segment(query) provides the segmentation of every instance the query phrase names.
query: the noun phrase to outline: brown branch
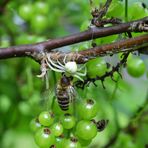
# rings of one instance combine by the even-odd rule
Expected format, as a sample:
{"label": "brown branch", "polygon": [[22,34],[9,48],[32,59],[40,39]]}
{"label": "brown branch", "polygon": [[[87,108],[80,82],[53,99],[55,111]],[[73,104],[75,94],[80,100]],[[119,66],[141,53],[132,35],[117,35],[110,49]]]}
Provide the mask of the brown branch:
{"label": "brown branch", "polygon": [[104,45],[96,47],[86,50],[81,51],[78,53],[84,56],[93,57],[99,56],[97,55],[102,56],[112,54],[114,54],[120,52],[131,51],[136,50],[143,47],[147,47],[148,45],[148,34],[142,36],[129,39],[121,40],[117,42],[106,45]]}
{"label": "brown branch", "polygon": [[[86,63],[89,59],[99,56],[103,56],[110,55],[121,52],[133,51],[138,50],[142,50],[144,48],[148,47],[148,34],[147,34],[137,37],[123,40],[113,43],[100,46],[96,46],[96,47],[85,50],[83,50],[79,52],[73,52],[67,53],[67,59],[71,60],[75,60],[77,63],[82,64]],[[65,57],[65,53],[61,53],[53,52],[51,55],[52,59],[57,60],[61,60]]]}
{"label": "brown branch", "polygon": [[[49,52],[56,48],[58,48],[64,46],[70,45],[81,42],[91,40],[93,36],[93,39],[107,36],[111,35],[118,34],[126,32],[132,32],[139,31],[139,32],[143,31],[147,31],[142,26],[148,23],[148,17],[145,17],[145,18],[127,23],[120,24],[112,27],[98,28],[93,28],[89,29],[86,31],[78,33],[65,37],[62,38],[49,40],[47,41],[34,44],[26,45],[16,46],[5,48],[0,48],[0,59],[12,58],[13,57],[32,56],[33,53]],[[37,60],[37,57],[36,58]]]}

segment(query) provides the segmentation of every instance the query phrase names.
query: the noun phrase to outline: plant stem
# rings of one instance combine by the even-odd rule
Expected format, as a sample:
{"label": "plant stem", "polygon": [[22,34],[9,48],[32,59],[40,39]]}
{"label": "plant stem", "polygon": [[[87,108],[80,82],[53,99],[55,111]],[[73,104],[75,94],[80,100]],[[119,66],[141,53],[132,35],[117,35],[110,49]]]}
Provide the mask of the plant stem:
{"label": "plant stem", "polygon": [[125,0],[125,20],[127,23],[128,19],[128,0]]}

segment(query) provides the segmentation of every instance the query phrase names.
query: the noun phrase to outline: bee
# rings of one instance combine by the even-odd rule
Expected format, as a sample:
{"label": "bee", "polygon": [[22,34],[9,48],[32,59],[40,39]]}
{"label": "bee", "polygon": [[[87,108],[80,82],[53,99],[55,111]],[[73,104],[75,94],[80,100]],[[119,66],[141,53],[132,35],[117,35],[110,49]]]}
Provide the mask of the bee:
{"label": "bee", "polygon": [[102,119],[103,120],[98,120],[100,121],[96,122],[96,124],[98,131],[103,131],[106,127],[109,121],[110,120],[106,120]]}
{"label": "bee", "polygon": [[106,127],[108,124],[109,120],[101,119],[103,120],[96,121],[93,119],[92,121],[96,126],[99,132],[103,131]]}
{"label": "bee", "polygon": [[75,95],[75,93],[76,95],[75,90],[72,83],[72,77],[68,77],[64,75],[63,75],[58,84],[57,83],[56,91],[56,95],[58,103],[60,107],[63,111],[67,111],[69,108],[69,104],[74,101]]}

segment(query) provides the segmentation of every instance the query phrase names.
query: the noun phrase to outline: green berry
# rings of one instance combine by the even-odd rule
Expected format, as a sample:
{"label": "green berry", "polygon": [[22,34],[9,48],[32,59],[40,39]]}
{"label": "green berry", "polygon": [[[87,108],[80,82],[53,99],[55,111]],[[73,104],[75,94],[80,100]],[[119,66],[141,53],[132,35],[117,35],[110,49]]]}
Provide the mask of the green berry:
{"label": "green berry", "polygon": [[61,117],[61,122],[64,128],[66,129],[70,129],[74,127],[76,123],[75,117],[70,114],[67,113],[65,114]]}
{"label": "green berry", "polygon": [[95,125],[90,121],[84,120],[80,120],[82,121],[79,121],[76,127],[76,133],[79,138],[86,140],[90,140],[94,138],[97,134],[97,129]]}
{"label": "green berry", "polygon": [[35,132],[43,126],[39,123],[39,122],[38,118],[34,118],[36,119],[32,119],[30,123],[30,129],[33,131],[31,132]]}
{"label": "green berry", "polygon": [[55,137],[54,136],[51,132],[49,128],[42,128],[38,130],[35,135],[35,141],[38,146],[42,148],[48,148],[53,145],[54,145],[55,141]]}
{"label": "green berry", "polygon": [[79,138],[79,143],[80,141],[81,146],[86,146],[91,145],[89,144],[93,141],[91,140],[86,140]]}
{"label": "green berry", "polygon": [[97,76],[102,76],[106,73],[107,69],[107,65],[105,61],[103,59],[99,58],[94,58],[96,59],[93,59],[88,62],[87,61],[86,67],[87,65],[87,75],[91,78],[93,78]]}
{"label": "green berry", "polygon": [[96,116],[97,114],[98,109],[97,106],[96,101],[91,99],[86,99],[88,100],[83,100],[85,101],[81,103],[78,107],[78,114],[80,117],[80,118],[88,120],[90,120]]}
{"label": "green berry", "polygon": [[53,123],[54,119],[53,114],[47,111],[44,111],[40,113],[39,117],[39,121],[41,125],[45,126],[49,126]]}
{"label": "green berry", "polygon": [[62,135],[58,137],[56,137],[56,143],[55,141],[56,148],[65,148],[65,144],[67,140],[65,139],[63,135]]}
{"label": "green berry", "polygon": [[46,29],[48,25],[48,21],[46,17],[43,15],[35,15],[32,19],[31,21],[32,29],[35,31],[40,33],[41,32]]}
{"label": "green berry", "polygon": [[27,21],[30,20],[31,20],[32,17],[34,12],[33,13],[33,8],[31,4],[24,4],[20,6],[19,9],[19,14],[23,19]]}
{"label": "green berry", "polygon": [[61,123],[54,123],[51,127],[51,129],[52,133],[56,136],[60,136],[63,132],[63,127]]}
{"label": "green berry", "polygon": [[135,57],[131,58],[129,61],[128,59],[127,66],[127,70],[130,75],[137,78],[138,77],[142,76],[145,72],[146,68],[145,64],[144,64],[143,60],[137,57],[136,58]]}
{"label": "green berry", "polygon": [[81,144],[79,142],[76,138],[71,138],[67,140],[65,144],[65,147],[63,148],[81,148]]}
{"label": "green berry", "polygon": [[42,14],[46,14],[44,15],[48,14],[48,9],[49,11],[48,6],[48,4],[42,1],[38,1],[34,3],[34,11],[37,13]]}

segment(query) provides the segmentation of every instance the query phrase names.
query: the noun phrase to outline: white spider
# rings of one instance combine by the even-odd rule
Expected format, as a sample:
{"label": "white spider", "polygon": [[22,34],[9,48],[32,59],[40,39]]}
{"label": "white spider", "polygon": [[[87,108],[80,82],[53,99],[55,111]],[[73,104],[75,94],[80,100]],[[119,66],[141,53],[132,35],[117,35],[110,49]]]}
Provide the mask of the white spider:
{"label": "white spider", "polygon": [[[55,63],[51,58],[49,53],[48,55],[47,53],[47,59],[46,57],[45,62],[50,69],[57,72],[64,73],[65,73],[66,76],[72,76],[77,78],[82,81],[84,80],[80,77],[86,76],[86,69],[85,65],[82,66],[78,68],[78,67],[75,61],[70,61],[66,62],[66,57],[68,56],[65,56],[63,62],[65,64],[63,64],[57,60]],[[79,72],[84,68],[84,73]],[[43,74],[39,75],[39,77],[43,76],[41,75]]]}

